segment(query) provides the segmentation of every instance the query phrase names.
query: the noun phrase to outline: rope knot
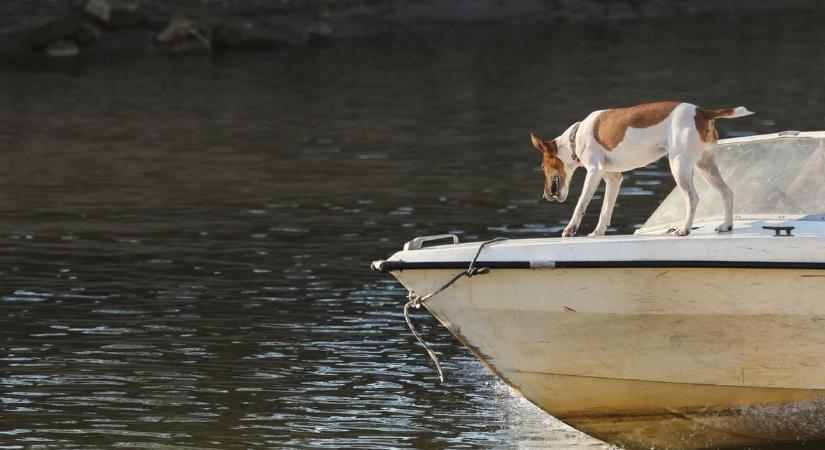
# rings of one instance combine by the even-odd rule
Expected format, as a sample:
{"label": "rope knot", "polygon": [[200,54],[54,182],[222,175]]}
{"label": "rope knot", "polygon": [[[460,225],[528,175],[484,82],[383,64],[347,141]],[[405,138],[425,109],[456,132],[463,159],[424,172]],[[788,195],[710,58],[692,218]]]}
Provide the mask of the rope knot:
{"label": "rope knot", "polygon": [[490,270],[488,267],[474,268],[468,269],[466,273],[466,277],[471,277],[477,275],[482,275],[486,274],[490,272]]}
{"label": "rope knot", "polygon": [[407,295],[408,303],[412,306],[417,309],[420,308],[422,298],[411,290],[409,290]]}

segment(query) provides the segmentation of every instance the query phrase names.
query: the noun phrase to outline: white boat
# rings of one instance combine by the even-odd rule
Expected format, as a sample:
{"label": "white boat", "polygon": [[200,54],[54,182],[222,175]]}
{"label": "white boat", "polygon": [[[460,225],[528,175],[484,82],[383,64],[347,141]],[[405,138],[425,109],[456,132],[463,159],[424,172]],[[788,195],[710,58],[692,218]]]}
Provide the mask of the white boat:
{"label": "white boat", "polygon": [[[417,238],[387,260],[373,262],[373,269],[392,273],[450,332],[504,382],[553,416],[594,437],[629,448],[684,449],[715,448],[825,440],[825,132],[789,132],[720,141],[717,160],[724,176],[736,194],[734,232],[720,234],[712,231],[722,220],[722,203],[717,193],[697,178],[700,200],[692,235],[683,238],[667,234],[683,217],[682,193],[672,192],[635,235],[503,240],[480,248],[480,243],[455,244],[426,246],[432,239]],[[478,254],[474,267],[490,269],[484,276],[460,276]],[[456,281],[438,293],[454,277]]]}

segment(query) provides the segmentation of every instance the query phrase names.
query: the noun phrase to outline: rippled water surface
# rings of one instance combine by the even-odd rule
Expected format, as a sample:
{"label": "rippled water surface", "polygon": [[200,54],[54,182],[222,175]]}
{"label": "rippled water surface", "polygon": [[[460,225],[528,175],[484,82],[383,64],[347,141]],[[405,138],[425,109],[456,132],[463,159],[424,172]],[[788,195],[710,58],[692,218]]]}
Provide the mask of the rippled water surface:
{"label": "rippled water surface", "polygon": [[[428,360],[407,330],[401,312],[405,292],[391,277],[369,272],[370,260],[386,257],[414,236],[453,231],[464,240],[558,235],[574,206],[537,203],[542,184],[538,154],[528,145],[530,129],[549,137],[593,109],[672,97],[711,107],[746,105],[758,115],[718,124],[722,135],[823,128],[822,53],[825,37],[802,17],[656,25],[591,26],[491,31],[482,27],[276,53],[164,58],[101,57],[75,62],[4,62],[0,68],[0,421],[0,447],[5,448],[451,448],[606,448],[601,444],[563,426],[505,388],[424,312],[414,315],[424,334],[444,356],[447,381],[440,385]],[[622,187],[611,232],[630,232],[646,218],[673,185],[665,162],[630,173]],[[595,225],[598,200],[583,222],[586,231]],[[580,172],[571,198],[578,194]]]}

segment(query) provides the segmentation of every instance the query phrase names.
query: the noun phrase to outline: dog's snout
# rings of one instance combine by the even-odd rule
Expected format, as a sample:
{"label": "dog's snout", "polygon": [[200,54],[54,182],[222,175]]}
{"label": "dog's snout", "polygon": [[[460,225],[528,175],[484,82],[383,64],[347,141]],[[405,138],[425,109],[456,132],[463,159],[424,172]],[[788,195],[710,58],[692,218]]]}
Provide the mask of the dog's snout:
{"label": "dog's snout", "polygon": [[545,183],[545,189],[542,198],[538,201],[557,202],[561,202],[562,181],[560,176],[558,174],[554,174],[546,180],[550,183]]}
{"label": "dog's snout", "polygon": [[557,197],[559,193],[560,187],[560,177],[556,175],[554,175],[551,180],[550,192],[553,197]]}
{"label": "dog's snout", "polygon": [[549,195],[546,194],[537,201],[539,202],[559,202],[561,201],[559,195],[555,194],[551,194]]}

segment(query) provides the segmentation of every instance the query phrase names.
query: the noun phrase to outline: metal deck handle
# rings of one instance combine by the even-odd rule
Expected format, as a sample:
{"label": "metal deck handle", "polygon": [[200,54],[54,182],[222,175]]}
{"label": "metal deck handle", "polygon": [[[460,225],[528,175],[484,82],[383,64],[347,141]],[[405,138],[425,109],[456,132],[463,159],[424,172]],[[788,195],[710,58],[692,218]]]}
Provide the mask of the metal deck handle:
{"label": "metal deck handle", "polygon": [[452,244],[457,244],[459,241],[458,237],[454,234],[443,234],[441,235],[437,235],[417,237],[414,239],[405,243],[403,248],[406,252],[406,250],[417,250],[422,248],[425,243],[438,240],[448,239],[452,239]]}
{"label": "metal deck handle", "polygon": [[761,228],[766,229],[773,230],[775,233],[774,237],[778,237],[782,236],[780,232],[784,231],[786,232],[785,236],[792,236],[791,231],[796,228],[793,226],[764,226]]}

